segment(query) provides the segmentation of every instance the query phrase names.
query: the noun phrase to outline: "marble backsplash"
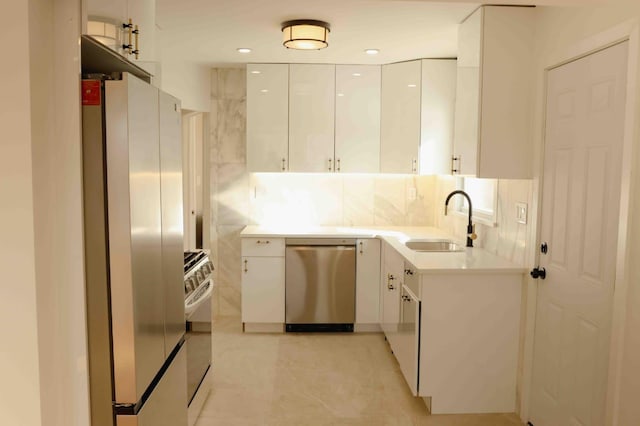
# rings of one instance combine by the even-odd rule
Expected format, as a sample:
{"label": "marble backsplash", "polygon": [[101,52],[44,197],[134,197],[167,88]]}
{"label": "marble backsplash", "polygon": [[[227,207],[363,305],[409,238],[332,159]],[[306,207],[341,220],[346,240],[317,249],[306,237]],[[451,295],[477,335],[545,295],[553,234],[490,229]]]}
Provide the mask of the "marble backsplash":
{"label": "marble backsplash", "polygon": [[[211,71],[210,158],[211,218],[210,228],[211,242],[218,291],[214,303],[214,311],[221,316],[240,315],[241,273],[240,232],[246,225],[279,223],[339,226],[378,226],[390,225],[438,226],[464,240],[467,220],[461,216],[443,214],[444,199],[449,192],[455,189],[455,179],[443,176],[360,174],[250,173],[246,171],[246,101],[245,70],[241,68],[218,68]],[[518,224],[515,218],[515,202],[526,202],[531,207],[532,181],[500,180],[498,186],[498,219],[495,227],[478,224],[476,245],[524,266],[529,225]]]}
{"label": "marble backsplash", "polygon": [[269,173],[259,173],[250,175],[250,224],[269,225],[289,224],[294,225],[346,226],[382,226],[386,225],[399,226],[429,226],[434,224],[434,199],[436,178],[432,176],[398,175],[364,175]]}

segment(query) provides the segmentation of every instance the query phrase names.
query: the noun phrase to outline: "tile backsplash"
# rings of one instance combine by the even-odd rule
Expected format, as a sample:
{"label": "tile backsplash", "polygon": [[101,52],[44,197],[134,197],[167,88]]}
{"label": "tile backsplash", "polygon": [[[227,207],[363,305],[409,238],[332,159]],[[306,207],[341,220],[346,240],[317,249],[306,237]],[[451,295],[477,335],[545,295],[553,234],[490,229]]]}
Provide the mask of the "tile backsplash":
{"label": "tile backsplash", "polygon": [[298,225],[341,226],[380,226],[387,225],[400,226],[404,225],[419,226],[432,225],[434,220],[433,210],[436,178],[432,176],[392,175],[362,175],[279,173],[257,173],[250,176],[249,196],[250,200],[250,224],[273,225],[287,224]]}
{"label": "tile backsplash", "polygon": [[[217,275],[218,295],[214,308],[219,315],[240,315],[241,274],[240,231],[248,224],[283,224],[342,226],[437,226],[464,240],[466,229],[466,218],[456,215],[443,216],[444,199],[449,192],[455,189],[455,178],[444,176],[362,174],[248,173],[246,169],[246,101],[245,70],[241,68],[218,68],[211,71],[212,86],[211,99],[210,132],[211,246]],[[524,202],[532,206],[532,180],[500,180],[498,184],[497,226],[493,227],[478,224],[476,245],[524,266],[529,225],[518,224],[515,215],[515,203]]]}

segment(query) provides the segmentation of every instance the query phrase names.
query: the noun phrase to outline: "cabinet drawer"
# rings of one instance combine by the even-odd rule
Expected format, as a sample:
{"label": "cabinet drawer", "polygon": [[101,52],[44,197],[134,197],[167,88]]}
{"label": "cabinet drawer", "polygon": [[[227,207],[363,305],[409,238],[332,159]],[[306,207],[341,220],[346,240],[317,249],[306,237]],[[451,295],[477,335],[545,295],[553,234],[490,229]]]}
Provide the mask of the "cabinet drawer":
{"label": "cabinet drawer", "polygon": [[285,256],[285,240],[282,238],[242,238],[242,256]]}

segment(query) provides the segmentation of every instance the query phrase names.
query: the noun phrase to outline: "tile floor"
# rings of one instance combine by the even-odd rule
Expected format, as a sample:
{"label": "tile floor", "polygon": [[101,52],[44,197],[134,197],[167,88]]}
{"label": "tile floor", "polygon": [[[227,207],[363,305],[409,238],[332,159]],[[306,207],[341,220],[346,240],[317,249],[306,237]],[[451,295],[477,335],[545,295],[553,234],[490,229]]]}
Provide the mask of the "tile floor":
{"label": "tile floor", "polygon": [[429,415],[421,399],[412,396],[382,334],[242,334],[239,317],[218,318],[214,323],[213,343],[214,347],[213,386],[195,426],[234,425],[369,425],[482,426],[522,426],[519,418],[513,414],[463,415]]}

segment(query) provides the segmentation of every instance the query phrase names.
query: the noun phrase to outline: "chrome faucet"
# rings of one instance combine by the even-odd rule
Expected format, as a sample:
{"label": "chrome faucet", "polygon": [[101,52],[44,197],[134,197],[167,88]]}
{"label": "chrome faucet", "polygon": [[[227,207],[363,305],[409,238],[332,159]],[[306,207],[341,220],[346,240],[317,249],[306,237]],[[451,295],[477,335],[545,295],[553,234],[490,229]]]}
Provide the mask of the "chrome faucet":
{"label": "chrome faucet", "polygon": [[459,194],[462,195],[467,199],[469,207],[468,216],[467,236],[466,247],[473,247],[473,241],[478,237],[475,233],[475,225],[472,224],[472,203],[470,197],[465,191],[457,190],[450,193],[447,197],[445,203],[445,217],[447,214],[448,208],[448,204],[453,195]]}

